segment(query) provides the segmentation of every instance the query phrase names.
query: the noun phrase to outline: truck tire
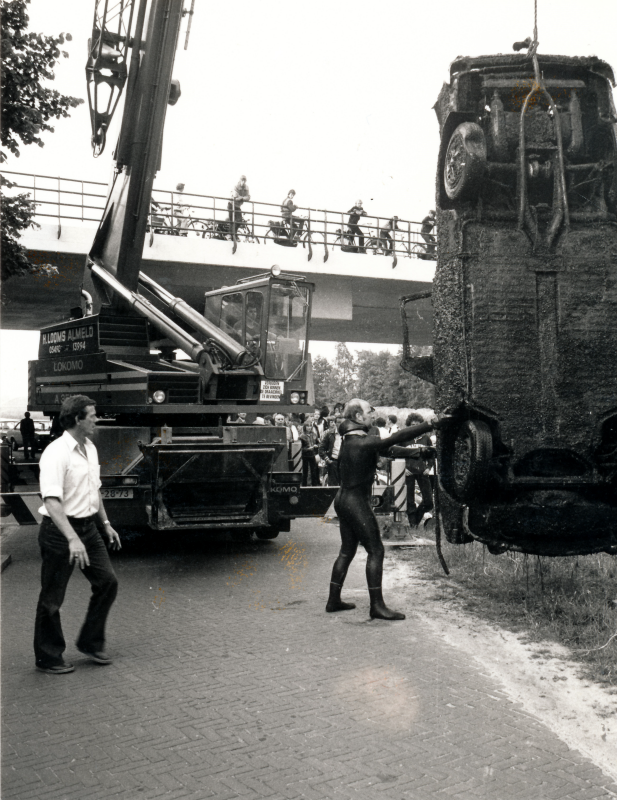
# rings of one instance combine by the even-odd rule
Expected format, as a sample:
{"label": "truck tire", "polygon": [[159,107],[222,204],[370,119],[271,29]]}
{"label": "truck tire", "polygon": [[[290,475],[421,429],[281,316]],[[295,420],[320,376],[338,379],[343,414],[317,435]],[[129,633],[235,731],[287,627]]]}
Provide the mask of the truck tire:
{"label": "truck tire", "polygon": [[472,500],[479,500],[485,494],[489,484],[491,475],[491,461],[493,450],[492,435],[489,427],[485,422],[478,420],[469,420],[462,424],[456,434],[454,442],[453,465],[453,487],[456,497],[465,502]]}
{"label": "truck tire", "polygon": [[280,531],[276,528],[270,527],[268,528],[257,529],[255,532],[258,539],[263,540],[271,540],[277,538]]}
{"label": "truck tire", "polygon": [[0,447],[1,473],[0,484],[0,490],[3,492],[9,492],[13,490],[13,485],[11,465],[11,450],[9,444],[2,444]]}
{"label": "truck tire", "polygon": [[443,172],[443,179],[445,190],[449,199],[459,201],[476,199],[487,167],[487,151],[486,142],[483,130],[477,123],[469,122],[464,122],[457,127],[450,138],[445,157]]}

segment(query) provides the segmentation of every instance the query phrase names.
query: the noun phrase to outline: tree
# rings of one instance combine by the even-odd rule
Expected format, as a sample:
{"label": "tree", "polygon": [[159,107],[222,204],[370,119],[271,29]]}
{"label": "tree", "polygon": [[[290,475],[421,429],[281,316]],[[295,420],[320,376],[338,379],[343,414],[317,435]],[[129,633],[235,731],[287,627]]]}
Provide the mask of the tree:
{"label": "tree", "polygon": [[361,396],[373,405],[383,406],[394,405],[390,372],[391,366],[392,354],[386,350],[378,352],[363,350],[357,353],[357,381]]}
{"label": "tree", "polygon": [[[365,350],[359,351],[355,359],[345,344],[338,343],[334,365],[321,356],[314,360],[313,369],[316,391],[316,403],[331,405],[337,401],[345,402],[356,394],[376,406],[394,406],[400,408],[425,408],[434,407],[434,386],[403,370],[401,366],[402,348],[396,355],[387,350],[376,352]],[[413,348],[414,355],[428,355],[428,350],[421,348]]]}
{"label": "tree", "polygon": [[313,362],[313,376],[315,388],[315,401],[317,405],[328,405],[331,409],[336,402],[345,402],[354,396],[356,389],[356,381],[355,374],[356,366],[354,357],[345,343],[338,342],[336,346],[336,354],[334,363],[329,362],[325,357],[317,356]]}
{"label": "tree", "polygon": [[[67,110],[83,103],[82,99],[64,95],[56,90],[43,85],[43,81],[55,79],[53,69],[60,56],[68,58],[68,53],[58,47],[71,39],[70,34],[61,33],[56,37],[26,31],[29,20],[26,10],[27,0],[1,0],[2,54],[1,76],[2,90],[1,106],[2,124],[0,139],[2,146],[16,156],[20,155],[18,138],[25,145],[34,143],[44,147],[40,134],[45,131],[53,132],[54,128],[49,123],[50,119],[70,116]],[[35,211],[34,203],[24,194],[2,199],[3,226],[2,235],[2,277],[40,271],[39,267],[31,264],[27,258],[25,249],[19,243],[20,232],[30,225]],[[7,153],[0,149],[0,162],[6,161]],[[2,183],[3,188],[12,188],[11,184],[3,178]]]}
{"label": "tree", "polygon": [[28,199],[28,195],[22,194],[15,196],[5,196],[4,189],[11,188],[15,185],[0,175],[0,184],[3,189],[1,204],[2,225],[1,234],[2,262],[2,280],[12,275],[23,274],[31,270],[33,266],[27,258],[25,249],[17,240],[19,235],[17,231],[24,230],[31,224],[36,224],[31,221],[35,211],[34,203]]}
{"label": "tree", "polygon": [[320,406],[330,402],[331,398],[331,389],[333,366],[324,356],[317,356],[312,363],[315,397],[315,405]]}
{"label": "tree", "polygon": [[355,376],[356,366],[354,357],[345,343],[339,341],[336,346],[336,353],[334,365],[333,384],[332,388],[334,396],[331,400],[343,402],[351,398],[355,394],[356,388],[356,383]]}
{"label": "tree", "polygon": [[[392,387],[392,404],[398,407],[425,408],[433,408],[435,403],[435,390],[433,385],[404,370],[401,366],[402,352],[402,347],[396,355],[391,355],[392,360],[390,370],[389,381]],[[429,355],[430,348],[412,347],[412,355]]]}
{"label": "tree", "polygon": [[[16,156],[20,154],[16,136],[25,144],[37,143],[41,148],[45,145],[39,134],[43,131],[55,131],[48,122],[51,118],[69,117],[68,109],[83,103],[83,99],[63,95],[56,90],[43,85],[42,81],[55,79],[53,69],[61,55],[68,59],[68,53],[57,47],[72,39],[70,34],[61,33],[56,37],[26,31],[29,21],[25,6],[31,0],[3,0],[1,6],[2,48],[2,66],[1,70],[2,96],[1,104],[2,124],[1,143]],[[0,161],[6,161],[6,153],[0,150]]]}

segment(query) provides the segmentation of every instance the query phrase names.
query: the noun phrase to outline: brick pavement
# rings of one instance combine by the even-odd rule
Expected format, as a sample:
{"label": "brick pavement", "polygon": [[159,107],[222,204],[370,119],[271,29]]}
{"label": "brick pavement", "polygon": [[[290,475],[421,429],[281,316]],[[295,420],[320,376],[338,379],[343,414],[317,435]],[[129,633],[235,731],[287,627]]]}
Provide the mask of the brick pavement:
{"label": "brick pavement", "polygon": [[68,676],[48,676],[34,671],[31,641],[39,565],[34,528],[23,528],[9,539],[13,562],[3,575],[3,800],[54,800],[256,798],[275,800],[350,798],[357,800],[394,799],[587,800],[617,796],[617,788],[597,767],[506,697],[500,686],[463,653],[436,639],[413,609],[413,596],[385,595],[410,615],[402,624],[369,620],[362,564],[354,564],[346,586],[359,608],[343,614],[325,615],[323,607],[338,535],[337,527],[307,520],[272,542],[240,544],[169,543],[144,553],[136,546],[115,560],[121,589],[109,623],[110,652],[117,657],[111,668],[88,663],[72,645],[87,605],[88,583],[77,574],[71,579],[62,618],[69,645],[66,655],[78,668]]}

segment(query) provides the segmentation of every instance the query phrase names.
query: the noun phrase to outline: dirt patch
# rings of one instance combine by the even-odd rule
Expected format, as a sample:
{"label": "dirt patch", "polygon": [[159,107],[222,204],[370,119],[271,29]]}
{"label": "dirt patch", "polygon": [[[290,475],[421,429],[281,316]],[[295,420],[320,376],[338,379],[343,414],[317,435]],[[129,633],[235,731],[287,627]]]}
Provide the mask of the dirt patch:
{"label": "dirt patch", "polygon": [[475,659],[485,671],[502,683],[508,695],[545,724],[570,747],[577,749],[613,779],[617,781],[617,694],[580,677],[580,665],[570,660],[568,648],[549,642],[525,643],[524,636],[500,628],[464,611],[459,600],[443,600],[435,582],[424,579],[412,562],[398,560],[395,556],[385,561],[384,584],[389,590],[403,590],[414,598],[415,613],[438,636]]}

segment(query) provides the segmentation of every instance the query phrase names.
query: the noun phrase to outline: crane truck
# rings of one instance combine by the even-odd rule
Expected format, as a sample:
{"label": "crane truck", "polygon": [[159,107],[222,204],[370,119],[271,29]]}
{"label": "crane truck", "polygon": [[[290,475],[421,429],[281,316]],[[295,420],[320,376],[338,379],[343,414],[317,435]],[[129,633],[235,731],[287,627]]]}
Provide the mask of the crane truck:
{"label": "crane truck", "polygon": [[292,470],[285,427],[228,423],[230,415],[309,411],[313,396],[308,342],[313,284],[296,275],[282,273],[280,269],[239,281],[236,285],[205,292],[203,314],[144,274],[141,265],[154,179],[160,166],[166,110],[180,98],[180,84],[171,77],[184,7],[182,0],[123,0],[109,9],[107,0],[97,0],[86,68],[94,153],[102,154],[113,113],[126,83],[124,112],[114,158],[114,173],[102,218],[86,261],[83,294],[88,302],[82,313],[41,330],[38,359],[29,363],[29,407],[55,419],[66,396],[85,394],[94,400],[100,420],[96,440],[101,462],[102,493],[111,523],[119,529],[135,526],[170,532],[188,529],[254,531],[259,538],[273,538],[297,516],[322,516],[331,504],[336,487],[301,487],[301,473]]}

